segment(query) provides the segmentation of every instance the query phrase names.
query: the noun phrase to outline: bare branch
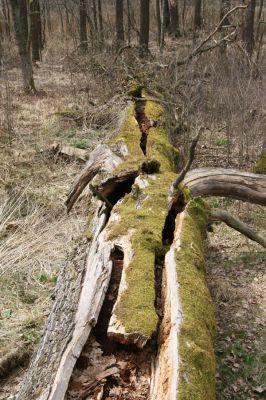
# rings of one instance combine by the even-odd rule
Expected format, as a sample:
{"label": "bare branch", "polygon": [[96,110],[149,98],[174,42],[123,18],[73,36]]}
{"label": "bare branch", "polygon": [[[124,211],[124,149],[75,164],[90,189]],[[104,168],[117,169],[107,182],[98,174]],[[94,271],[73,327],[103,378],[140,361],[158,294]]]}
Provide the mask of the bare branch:
{"label": "bare branch", "polygon": [[190,189],[191,197],[210,196],[219,196],[228,197],[266,206],[266,175],[262,175],[245,172],[242,172],[237,170],[218,168],[201,168],[190,171],[186,176],[183,182],[185,186]]}
{"label": "bare branch", "polygon": [[199,139],[202,132],[204,128],[202,127],[200,127],[196,136],[192,141],[189,151],[189,157],[186,164],[185,164],[184,168],[183,168],[173,184],[174,189],[177,189],[178,185],[182,182],[191,166],[193,162],[195,154],[195,150]]}
{"label": "bare branch", "polygon": [[212,49],[218,46],[223,42],[229,40],[231,35],[232,36],[235,32],[235,30],[225,37],[212,46],[210,46],[207,48],[203,48],[204,45],[219,31],[222,26],[224,22],[231,14],[240,9],[246,9],[248,5],[238,5],[240,6],[236,6],[227,12],[220,21],[219,23],[211,33],[194,49],[190,55],[189,55],[184,59],[176,62],[177,65],[183,65],[185,64],[197,55],[201,53]]}
{"label": "bare branch", "polygon": [[221,221],[225,223],[225,224],[241,233],[253,241],[257,242],[258,243],[265,248],[266,248],[266,237],[263,236],[255,232],[247,225],[238,219],[232,216],[231,214],[224,210],[211,210],[210,215],[210,220],[213,221]]}

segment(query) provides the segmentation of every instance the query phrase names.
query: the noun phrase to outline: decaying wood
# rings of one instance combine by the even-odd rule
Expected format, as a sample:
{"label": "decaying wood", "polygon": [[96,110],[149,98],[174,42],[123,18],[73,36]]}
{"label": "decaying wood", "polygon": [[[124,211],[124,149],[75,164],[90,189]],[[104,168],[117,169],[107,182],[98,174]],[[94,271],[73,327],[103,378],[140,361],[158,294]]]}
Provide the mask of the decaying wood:
{"label": "decaying wood", "polygon": [[[90,157],[85,167],[82,171],[80,175],[77,179],[65,203],[67,207],[67,212],[70,212],[73,206],[89,182],[93,179],[95,175],[101,171],[106,172],[111,171],[122,162],[121,158],[107,145],[99,145],[90,155]],[[116,150],[122,152],[122,154],[127,154],[127,148],[121,146],[121,148]]]}
{"label": "decaying wood", "polygon": [[224,210],[211,210],[210,215],[210,217],[209,215],[211,221],[221,221],[228,225],[230,227],[236,230],[244,235],[250,239],[258,243],[265,248],[266,248],[266,238],[262,235],[257,233],[247,225],[238,219],[232,216],[231,214]]}
{"label": "decaying wood", "polygon": [[40,399],[47,400],[52,383],[60,362],[61,356],[71,339],[73,331],[76,312],[82,284],[82,279],[85,267],[85,259],[86,253],[84,244],[78,247],[66,263],[60,274],[54,295],[55,301],[52,307],[44,329],[41,341],[33,356],[32,360],[17,398],[17,400],[36,399]]}
{"label": "decaying wood", "polygon": [[184,216],[183,212],[178,218],[174,241],[165,258],[164,281],[164,288],[163,292],[164,302],[164,316],[160,330],[160,345],[157,357],[154,363],[151,386],[151,400],[172,399],[176,399],[178,390],[178,373],[180,360],[179,353],[178,338],[180,331],[180,325],[182,318],[182,309],[179,296],[178,285],[178,279],[176,269],[176,265],[175,252],[180,249],[180,238]]}
{"label": "decaying wood", "polygon": [[[62,272],[56,288],[55,301],[47,322],[40,344],[34,355],[26,377],[18,396],[17,400],[64,400],[72,373],[86,343],[97,333],[97,329],[107,296],[110,291],[115,262],[112,258],[113,252],[119,250],[123,257],[117,260],[122,270],[105,324],[106,328],[99,341],[99,347],[104,342],[132,345],[144,354],[150,353],[156,360],[154,364],[150,390],[151,400],[193,398],[197,395],[198,400],[214,400],[214,358],[211,340],[213,332],[213,311],[210,296],[206,285],[203,254],[203,233],[207,219],[203,202],[199,200],[193,200],[186,206],[183,201],[174,211],[167,198],[177,194],[173,184],[176,174],[177,150],[167,142],[167,131],[150,126],[145,151],[149,158],[145,157],[140,146],[141,132],[136,110],[130,105],[118,137],[95,149],[68,197],[66,204],[69,212],[89,182],[96,196],[91,198],[90,211],[91,219],[88,234],[89,243],[78,248],[79,258],[69,260]],[[192,197],[211,195],[222,195],[266,205],[266,177],[232,170],[214,169],[199,169],[187,173],[183,182],[190,191]],[[146,100],[141,109],[142,116],[147,107],[145,118],[160,120],[163,108],[157,103]],[[117,365],[109,365],[107,370],[95,380],[91,376],[87,388],[91,389],[117,371]],[[202,369],[188,357],[191,352],[204,361]],[[155,277],[155,270],[158,265],[162,270],[162,282]],[[210,376],[210,383],[206,383],[201,379],[205,369]],[[198,396],[199,386],[206,385],[204,397]],[[150,345],[158,337],[159,350],[156,355],[156,346]],[[122,353],[127,355],[132,349],[128,346],[124,346]],[[145,377],[145,391],[149,389],[149,376]],[[184,295],[193,302],[191,306],[184,301]],[[191,308],[197,311],[194,324]],[[163,241],[163,231],[168,245],[170,250]],[[155,299],[157,304],[162,303],[161,309],[155,307]],[[187,267],[188,276],[182,275]]]}
{"label": "decaying wood", "polygon": [[88,159],[88,151],[83,149],[76,148],[72,146],[69,146],[61,145],[58,143],[54,143],[48,148],[55,154],[64,157],[70,158],[74,158],[84,162]]}
{"label": "decaying wood", "polygon": [[236,170],[217,168],[201,168],[190,171],[186,176],[183,183],[190,191],[192,197],[211,196],[219,196],[228,197],[265,206],[266,204],[266,176]]}

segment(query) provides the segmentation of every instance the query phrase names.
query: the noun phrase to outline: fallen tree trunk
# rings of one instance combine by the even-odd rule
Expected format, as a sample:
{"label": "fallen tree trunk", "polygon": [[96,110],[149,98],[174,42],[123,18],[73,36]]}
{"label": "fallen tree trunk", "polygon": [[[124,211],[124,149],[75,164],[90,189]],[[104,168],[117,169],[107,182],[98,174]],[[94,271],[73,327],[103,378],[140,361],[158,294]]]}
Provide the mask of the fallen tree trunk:
{"label": "fallen tree trunk", "polygon": [[[188,174],[184,182],[191,190],[190,196],[181,184],[177,190],[179,194],[169,192],[175,179],[178,162],[178,152],[168,141],[167,134],[163,127],[163,110],[159,103],[145,99],[145,91],[135,91],[136,100],[127,109],[126,115],[117,135],[93,151],[87,165],[78,178],[66,201],[69,212],[89,182],[94,195],[90,197],[90,224],[87,232],[88,246],[79,250],[85,257],[76,262],[75,257],[67,263],[58,282],[54,303],[39,346],[34,355],[17,400],[54,400],[108,396],[135,399],[138,395],[145,398],[183,400],[197,396],[198,400],[214,399],[215,364],[212,345],[214,326],[213,306],[205,280],[203,243],[207,214],[205,204],[200,200],[189,201],[191,196],[210,194],[213,190],[221,193],[221,178],[227,174],[216,171]],[[240,188],[247,187],[249,195],[263,203],[265,199],[250,174],[232,174],[230,179],[238,199]],[[136,382],[133,386],[127,383],[132,381]],[[218,187],[214,182],[218,179]]]}

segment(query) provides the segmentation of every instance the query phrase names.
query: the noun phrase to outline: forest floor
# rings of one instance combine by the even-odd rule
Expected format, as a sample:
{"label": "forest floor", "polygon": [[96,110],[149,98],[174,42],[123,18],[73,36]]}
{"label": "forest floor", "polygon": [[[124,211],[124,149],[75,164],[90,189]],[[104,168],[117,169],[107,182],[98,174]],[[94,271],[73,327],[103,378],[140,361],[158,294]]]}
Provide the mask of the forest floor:
{"label": "forest floor", "polygon": [[[26,363],[0,382],[0,399],[10,399],[19,386],[34,344],[38,341],[45,316],[48,312],[59,269],[68,255],[82,239],[86,223],[86,207],[77,206],[70,216],[66,215],[64,203],[67,194],[83,163],[71,157],[63,157],[50,151],[53,143],[84,149],[89,153],[101,139],[115,130],[123,102],[115,100],[104,102],[100,97],[99,88],[80,71],[72,72],[53,54],[49,62],[44,61],[35,67],[35,77],[39,91],[36,96],[21,95],[19,69],[13,66],[8,72],[8,78],[3,74],[0,78],[0,167],[1,171],[0,186],[0,365],[6,359],[16,361],[15,354],[19,351],[20,360]],[[208,279],[216,309],[217,331],[215,346],[217,357],[217,396],[218,400],[233,399],[258,400],[266,397],[265,353],[266,331],[266,277],[265,272],[266,254],[260,247],[223,225],[215,225],[213,234],[209,232],[206,251]],[[197,166],[229,166],[225,162],[227,149],[225,136],[220,130],[209,148],[211,140],[206,133],[199,144]],[[265,213],[261,207],[225,200],[210,199],[212,206],[225,208],[258,230],[262,232],[266,225]],[[237,161],[232,160],[232,166],[237,166]]]}

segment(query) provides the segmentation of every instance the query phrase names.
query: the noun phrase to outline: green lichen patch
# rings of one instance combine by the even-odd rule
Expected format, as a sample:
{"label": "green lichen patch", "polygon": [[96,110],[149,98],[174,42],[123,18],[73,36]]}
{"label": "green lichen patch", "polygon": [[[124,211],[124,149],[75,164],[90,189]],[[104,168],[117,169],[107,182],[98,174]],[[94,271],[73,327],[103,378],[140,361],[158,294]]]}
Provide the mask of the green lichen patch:
{"label": "green lichen patch", "polygon": [[[169,188],[175,177],[175,168],[173,159],[178,157],[178,152],[169,144],[166,131],[161,128],[154,127],[149,130],[148,145],[148,158],[144,157],[139,146],[140,132],[133,120],[133,109],[131,108],[120,135],[128,146],[130,151],[130,156],[119,166],[120,170],[131,166],[135,169],[140,164],[140,160],[155,159],[160,165],[159,171],[152,175],[141,175],[149,182],[149,186],[144,189],[137,188],[135,183],[132,192],[124,197],[123,202],[115,207],[115,211],[120,215],[120,222],[111,224],[109,228],[109,239],[114,239],[132,232],[131,241],[134,254],[132,261],[126,272],[126,280],[127,288],[122,294],[120,299],[115,308],[115,314],[128,333],[138,332],[150,338],[156,330],[158,319],[154,305],[155,298],[154,281],[154,273],[155,255],[165,251],[162,242],[162,232],[168,211],[167,199]],[[150,101],[146,101],[145,112],[147,117],[146,106],[150,114],[152,108],[153,115],[157,121],[162,118],[163,110],[161,106]]]}
{"label": "green lichen patch", "polygon": [[189,400],[193,399],[202,400],[210,400],[215,399],[215,359],[212,341],[215,331],[215,321],[213,304],[211,298],[206,282],[204,258],[203,253],[203,245],[204,235],[207,217],[207,210],[202,200],[197,200],[190,203],[186,212],[183,223],[183,227],[181,237],[181,249],[176,253],[177,269],[177,273],[179,285],[179,292],[182,310],[183,319],[181,324],[179,338],[180,348],[181,368],[179,372],[179,400]]}
{"label": "green lichen patch", "polygon": [[257,163],[254,169],[254,172],[260,174],[266,174],[266,153],[265,155],[263,154]]}

